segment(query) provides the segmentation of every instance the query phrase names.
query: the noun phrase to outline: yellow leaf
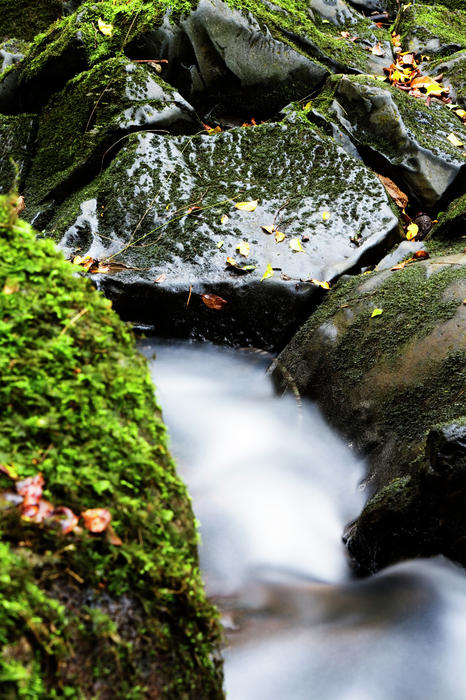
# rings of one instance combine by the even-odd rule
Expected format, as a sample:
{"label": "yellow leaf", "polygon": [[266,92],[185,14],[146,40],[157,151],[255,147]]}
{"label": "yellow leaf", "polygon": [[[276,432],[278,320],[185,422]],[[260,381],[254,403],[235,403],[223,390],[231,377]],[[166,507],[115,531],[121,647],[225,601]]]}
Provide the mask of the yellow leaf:
{"label": "yellow leaf", "polygon": [[465,145],[454,133],[450,133],[447,137],[447,138],[453,145],[458,147],[462,147]]}
{"label": "yellow leaf", "polygon": [[312,102],[310,101],[304,105],[302,109],[307,113],[308,112],[309,112],[312,106]]}
{"label": "yellow leaf", "polygon": [[326,211],[325,210],[322,214],[322,217],[323,221],[327,221],[330,217],[331,216],[330,212]]}
{"label": "yellow leaf", "polygon": [[311,278],[311,279],[307,280],[313,284],[317,285],[324,289],[328,290],[330,289],[330,285],[329,282],[325,281],[322,281]]}
{"label": "yellow leaf", "polygon": [[372,318],[379,316],[383,313],[383,309],[377,308],[375,308],[372,313],[371,315],[371,319]]}
{"label": "yellow leaf", "polygon": [[419,229],[418,225],[414,223],[410,223],[407,228],[406,237],[408,241],[415,239],[419,231]]}
{"label": "yellow leaf", "polygon": [[224,241],[223,240],[219,241],[216,245],[216,246],[218,249],[222,248],[223,244],[224,246]]}
{"label": "yellow leaf", "polygon": [[250,248],[249,243],[245,242],[246,241],[241,241],[238,245],[237,243],[236,250],[243,256],[247,258],[250,252]]}
{"label": "yellow leaf", "polygon": [[289,241],[289,245],[292,250],[296,252],[304,252],[304,250],[299,239],[295,238]]}
{"label": "yellow leaf", "polygon": [[275,235],[275,239],[276,243],[280,243],[281,242],[285,239],[285,235],[283,232],[277,231],[276,231]]}
{"label": "yellow leaf", "polygon": [[271,277],[274,275],[274,272],[272,267],[270,263],[268,263],[265,271],[261,279],[261,281]]}
{"label": "yellow leaf", "polygon": [[269,226],[261,226],[262,230],[267,233],[270,234],[274,233],[276,230],[275,226],[271,225]]}
{"label": "yellow leaf", "polygon": [[228,222],[229,218],[226,214],[223,214],[220,220],[222,224],[226,224],[224,223]]}
{"label": "yellow leaf", "polygon": [[98,20],[98,26],[99,30],[103,35],[108,36],[112,36],[113,30],[113,25],[108,23],[105,23],[100,17]]}
{"label": "yellow leaf", "polygon": [[239,202],[235,204],[236,208],[243,211],[253,212],[256,208],[258,204],[258,200],[254,200],[252,201]]}

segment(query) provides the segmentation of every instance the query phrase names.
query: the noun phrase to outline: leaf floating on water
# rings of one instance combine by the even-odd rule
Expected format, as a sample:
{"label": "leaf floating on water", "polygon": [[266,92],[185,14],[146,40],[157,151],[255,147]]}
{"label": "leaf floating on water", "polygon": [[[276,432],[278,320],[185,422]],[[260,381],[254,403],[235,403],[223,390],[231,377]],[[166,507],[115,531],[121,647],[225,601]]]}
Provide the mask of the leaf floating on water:
{"label": "leaf floating on water", "polygon": [[109,23],[105,23],[100,17],[97,22],[99,31],[104,35],[109,37],[112,36],[113,32],[113,25]]}
{"label": "leaf floating on water", "polygon": [[253,200],[251,201],[238,202],[235,204],[235,208],[244,211],[252,212],[256,209],[258,204],[258,200]]}
{"label": "leaf floating on water", "polygon": [[271,277],[274,275],[274,272],[271,264],[270,263],[268,263],[265,271],[261,279],[261,281],[262,281]]}
{"label": "leaf floating on water", "polygon": [[324,222],[325,221],[329,220],[331,215],[330,212],[326,211],[325,210],[322,214],[322,218]]}
{"label": "leaf floating on water", "polygon": [[460,148],[464,146],[465,145],[452,131],[447,137],[450,143],[451,143],[455,146]]}
{"label": "leaf floating on water", "polygon": [[91,532],[96,533],[103,532],[109,524],[111,520],[111,514],[107,509],[101,508],[95,508],[93,509],[89,509],[81,513],[84,521],[84,526]]}
{"label": "leaf floating on water", "polygon": [[289,241],[289,245],[292,250],[296,252],[305,252],[303,248],[299,239],[295,238]]}
{"label": "leaf floating on water", "polygon": [[413,222],[407,226],[406,235],[407,240],[411,241],[415,239],[419,231],[419,229],[418,225]]}
{"label": "leaf floating on water", "polygon": [[283,241],[286,237],[284,233],[279,231],[276,231],[275,235],[275,239],[276,243],[279,243]]}
{"label": "leaf floating on water", "polygon": [[204,303],[208,308],[216,310],[220,310],[227,304],[226,300],[217,295],[211,294],[202,294],[201,297]]}
{"label": "leaf floating on water", "polygon": [[227,223],[229,219],[229,217],[225,214],[224,213],[221,217],[220,222],[223,224]]}
{"label": "leaf floating on water", "polygon": [[372,318],[379,316],[383,313],[383,309],[377,308],[375,308],[372,313],[371,315],[371,319]]}
{"label": "leaf floating on water", "polygon": [[250,248],[249,243],[245,241],[241,241],[241,242],[237,244],[236,249],[243,257],[248,257],[248,256],[250,252]]}

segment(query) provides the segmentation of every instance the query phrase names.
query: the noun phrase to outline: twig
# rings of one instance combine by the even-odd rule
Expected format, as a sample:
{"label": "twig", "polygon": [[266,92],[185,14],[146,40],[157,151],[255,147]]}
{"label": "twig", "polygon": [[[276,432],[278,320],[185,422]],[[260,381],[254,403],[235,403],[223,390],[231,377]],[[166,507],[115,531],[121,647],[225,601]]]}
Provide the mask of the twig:
{"label": "twig", "polygon": [[67,332],[69,328],[77,322],[81,317],[87,313],[89,309],[85,308],[86,309],[83,309],[72,318],[64,327],[59,334],[58,337],[60,337],[65,333]]}

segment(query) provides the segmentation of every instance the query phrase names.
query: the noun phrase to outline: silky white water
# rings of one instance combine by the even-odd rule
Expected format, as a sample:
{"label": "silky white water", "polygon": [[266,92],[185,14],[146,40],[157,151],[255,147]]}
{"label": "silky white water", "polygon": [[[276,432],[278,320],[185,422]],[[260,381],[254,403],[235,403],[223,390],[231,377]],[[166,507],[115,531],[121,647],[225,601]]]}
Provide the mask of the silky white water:
{"label": "silky white water", "polygon": [[207,590],[221,608],[229,642],[224,652],[227,700],[464,700],[466,696],[466,579],[464,571],[441,558],[403,563],[365,580],[352,579],[341,538],[345,523],[357,515],[363,504],[363,493],[358,486],[364,474],[364,465],[324,422],[316,407],[291,397],[276,397],[266,370],[270,360],[249,352],[221,349],[205,344],[174,343],[158,344],[141,340],[140,349],[146,354],[171,438],[171,450],[192,496],[195,514],[201,525],[202,544],[200,554]]}

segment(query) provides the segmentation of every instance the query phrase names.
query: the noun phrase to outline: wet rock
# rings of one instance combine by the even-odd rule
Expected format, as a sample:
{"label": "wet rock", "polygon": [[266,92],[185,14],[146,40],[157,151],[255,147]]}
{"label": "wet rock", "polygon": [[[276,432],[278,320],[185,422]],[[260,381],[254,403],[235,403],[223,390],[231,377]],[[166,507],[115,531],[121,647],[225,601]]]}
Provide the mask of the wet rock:
{"label": "wet rock", "polygon": [[16,64],[24,58],[24,51],[27,49],[28,43],[20,40],[11,39],[13,40],[7,40],[0,44],[0,73],[10,66]]}
{"label": "wet rock", "polygon": [[432,430],[429,434],[427,441],[427,453],[430,465],[434,472],[440,475],[445,474],[453,474],[455,471],[462,472],[466,479],[466,424],[455,423]]}
{"label": "wet rock", "polygon": [[466,193],[463,196],[453,201],[446,211],[439,214],[438,223],[433,231],[432,236],[440,238],[458,238],[464,234],[466,223]]}
{"label": "wet rock", "polygon": [[411,203],[424,209],[431,210],[447,198],[464,191],[466,172],[466,165],[462,150],[449,142],[447,136],[453,132],[466,142],[466,127],[442,104],[432,104],[428,107],[419,99],[415,99],[398,89],[380,82],[368,76],[332,76],[327,82],[325,90],[314,102],[314,107],[329,123],[336,122],[338,129],[350,138],[366,162],[372,162],[376,170],[394,180],[410,197]]}
{"label": "wet rock", "polygon": [[[308,312],[310,304],[322,290],[308,280],[331,280],[380,256],[398,234],[398,223],[379,179],[308,122],[302,112],[296,110],[282,123],[235,129],[210,136],[171,137],[148,134],[134,135],[125,140],[121,151],[101,176],[62,205],[45,230],[54,235],[67,255],[89,253],[93,258],[114,260],[132,268],[101,276],[99,282],[127,319],[153,325],[157,332],[208,333],[216,339],[276,347],[286,339]],[[198,295],[213,292],[229,301],[221,312],[206,308]],[[255,212],[239,211],[234,205],[238,201],[258,201]],[[268,234],[260,227],[273,225],[287,237],[277,244],[274,234]],[[243,271],[225,264],[228,256],[234,258],[240,267],[250,265],[255,269]],[[236,248],[242,240],[251,246],[246,258]],[[294,252],[289,243],[297,239],[304,252]],[[269,264],[274,270],[273,278],[261,280]],[[358,232],[359,247],[349,240]],[[322,215],[326,210],[330,215],[326,221]],[[186,306],[190,288],[193,296]],[[164,282],[155,282],[162,274]],[[222,223],[224,213],[229,219]],[[191,207],[201,207],[189,213]]]}
{"label": "wet rock", "polygon": [[[454,516],[448,513],[448,490],[431,481],[429,465],[424,460],[426,437],[436,424],[460,422],[466,411],[464,384],[466,377],[466,338],[464,332],[466,309],[463,303],[466,293],[466,254],[457,254],[414,263],[394,273],[387,269],[344,282],[310,318],[278,358],[290,373],[299,391],[315,399],[335,425],[368,457],[369,469],[366,487],[373,495],[360,518],[346,533],[350,550],[365,571],[372,571],[403,557],[451,551],[446,531],[451,533],[457,524]],[[433,538],[430,533],[442,518],[446,524],[441,534]],[[434,499],[435,494],[446,494],[445,501]],[[464,528],[457,531],[456,538],[466,536]],[[382,312],[372,317],[376,308]]]}
{"label": "wet rock", "polygon": [[19,182],[23,182],[29,166],[30,162],[29,150],[32,145],[36,129],[36,120],[34,115],[23,114],[25,115],[5,116],[0,116],[0,194],[8,192],[13,185],[16,175],[15,171],[17,166]]}
{"label": "wet rock", "polygon": [[115,58],[101,63],[91,70],[82,73],[68,83],[62,91],[54,95],[41,114],[34,158],[27,184],[31,215],[35,215],[38,204],[45,200],[61,200],[74,188],[91,179],[116,153],[126,135],[137,130],[153,130],[162,133],[193,133],[202,128],[191,106],[172,88],[168,85],[146,64],[138,64],[123,58]]}
{"label": "wet rock", "polygon": [[426,65],[426,72],[433,77],[443,75],[441,83],[450,89],[449,95],[452,99],[452,102],[457,104],[464,108],[466,107],[466,51],[463,50],[445,58],[436,59]]}
{"label": "wet rock", "polygon": [[412,257],[415,252],[426,249],[423,241],[411,241],[403,240],[396,248],[384,257],[377,265],[377,271],[389,269],[404,260]]}
{"label": "wet rock", "polygon": [[408,7],[402,14],[401,21],[399,27],[402,45],[405,50],[427,54],[431,56],[447,56],[466,48],[466,10],[463,4],[462,9],[450,8],[447,22],[444,7],[436,5],[425,5],[416,3]]}

